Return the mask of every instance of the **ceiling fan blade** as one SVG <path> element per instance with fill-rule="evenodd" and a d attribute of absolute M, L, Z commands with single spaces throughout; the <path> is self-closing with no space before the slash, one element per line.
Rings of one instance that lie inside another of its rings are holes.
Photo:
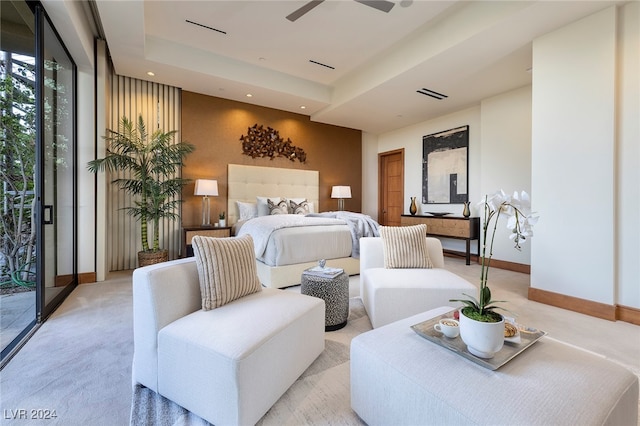
<path fill-rule="evenodd" d="M 384 0 L 355 0 L 356 2 L 361 3 L 387 13 L 393 8 L 395 4 L 393 2 Z"/>
<path fill-rule="evenodd" d="M 298 19 L 323 2 L 325 0 L 312 0 L 301 7 L 287 16 L 285 17 L 292 22 L 296 21 Z"/>

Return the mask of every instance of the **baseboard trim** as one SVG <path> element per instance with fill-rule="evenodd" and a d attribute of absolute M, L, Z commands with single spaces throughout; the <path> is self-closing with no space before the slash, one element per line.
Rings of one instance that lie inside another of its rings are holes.
<path fill-rule="evenodd" d="M 528 299 L 534 301 L 561 308 L 588 315 L 612 321 L 616 320 L 616 306 L 587 300 L 535 288 L 529 287 L 528 294 Z"/>
<path fill-rule="evenodd" d="M 621 305 L 616 305 L 616 319 L 636 325 L 640 325 L 640 309 L 625 306 Z"/>
<path fill-rule="evenodd" d="M 86 273 L 81 273 L 77 275 L 78 284 L 92 283 L 96 282 L 96 276 L 97 276 L 95 272 L 88 272 Z M 73 275 L 68 274 L 66 275 L 61 275 L 56 277 L 55 287 L 63 287 L 68 285 L 72 283 L 73 279 Z"/>
<path fill-rule="evenodd" d="M 521 273 L 530 274 L 531 269 L 530 265 L 506 261 L 501 260 L 491 259 L 490 266 L 492 267 Z M 460 257 L 465 258 L 466 254 L 463 252 L 445 249 L 443 251 L 444 256 L 460 258 Z M 470 262 L 480 264 L 480 259 L 479 255 L 471 254 L 470 258 Z"/>
<path fill-rule="evenodd" d="M 531 269 L 530 265 L 512 262 L 506 261 L 501 260 L 491 259 L 490 263 L 490 267 L 492 267 L 507 270 L 526 274 L 530 275 Z"/>
<path fill-rule="evenodd" d="M 94 272 L 85 272 L 87 273 L 82 273 L 78 274 L 78 280 L 79 284 L 94 283 L 97 281 L 97 274 Z"/>

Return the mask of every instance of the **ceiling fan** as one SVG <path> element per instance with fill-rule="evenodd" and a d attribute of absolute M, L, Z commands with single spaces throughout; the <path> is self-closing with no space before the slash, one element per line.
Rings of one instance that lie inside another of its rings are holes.
<path fill-rule="evenodd" d="M 298 9 L 285 17 L 292 22 L 296 21 L 298 19 L 325 1 L 326 0 L 312 0 L 307 3 Z M 384 0 L 353 0 L 366 5 L 376 9 L 387 13 L 393 8 L 395 4 L 393 2 Z"/>

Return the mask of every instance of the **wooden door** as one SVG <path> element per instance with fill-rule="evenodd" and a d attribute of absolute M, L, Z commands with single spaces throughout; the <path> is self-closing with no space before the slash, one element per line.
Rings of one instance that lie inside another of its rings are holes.
<path fill-rule="evenodd" d="M 404 149 L 403 149 L 378 154 L 379 156 L 379 168 L 378 172 L 379 180 L 379 203 L 378 220 L 381 225 L 390 226 L 401 226 L 400 222 L 401 216 L 404 210 L 403 203 L 404 195 Z"/>

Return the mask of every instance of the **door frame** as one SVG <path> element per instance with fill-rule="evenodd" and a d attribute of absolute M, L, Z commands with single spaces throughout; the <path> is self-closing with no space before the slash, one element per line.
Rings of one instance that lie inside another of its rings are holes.
<path fill-rule="evenodd" d="M 395 155 L 400 154 L 401 158 L 401 173 L 402 179 L 401 188 L 402 200 L 404 200 L 404 180 L 405 174 L 404 170 L 405 158 L 405 151 L 403 147 L 399 149 L 378 153 L 378 216 L 379 222 L 382 217 L 382 222 L 385 222 L 384 209 L 384 205 L 385 195 L 384 190 L 386 182 L 386 176 L 382 172 L 385 158 Z"/>

